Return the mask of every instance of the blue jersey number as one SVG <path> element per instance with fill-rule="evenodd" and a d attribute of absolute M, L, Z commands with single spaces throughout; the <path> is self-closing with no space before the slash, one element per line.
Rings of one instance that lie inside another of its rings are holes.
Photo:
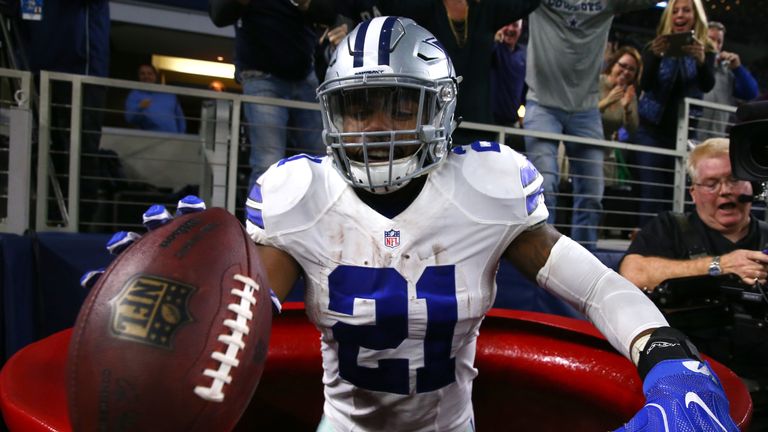
<path fill-rule="evenodd" d="M 354 325 L 338 322 L 332 327 L 334 338 L 338 341 L 339 359 L 339 372 L 342 378 L 361 388 L 377 391 L 402 394 L 409 394 L 409 360 L 405 358 L 381 359 L 375 368 L 359 366 L 356 360 L 361 347 L 373 350 L 396 349 L 408 336 L 408 313 L 407 282 L 395 269 L 340 266 L 329 275 L 330 310 L 348 315 L 353 315 L 353 306 L 355 298 L 375 300 L 376 317 L 374 325 Z M 454 265 L 427 267 L 416 284 L 417 297 L 426 300 L 427 310 L 427 323 L 424 344 L 424 366 L 416 369 L 416 392 L 427 392 L 439 389 L 455 381 L 455 358 L 451 358 L 451 348 L 457 316 L 457 307 Z"/>

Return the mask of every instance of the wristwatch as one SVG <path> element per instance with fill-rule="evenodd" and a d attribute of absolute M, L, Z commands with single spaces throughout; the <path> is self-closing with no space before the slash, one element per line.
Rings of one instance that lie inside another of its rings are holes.
<path fill-rule="evenodd" d="M 708 274 L 711 276 L 717 276 L 721 275 L 722 271 L 720 263 L 720 256 L 715 256 L 709 265 L 708 270 Z"/>

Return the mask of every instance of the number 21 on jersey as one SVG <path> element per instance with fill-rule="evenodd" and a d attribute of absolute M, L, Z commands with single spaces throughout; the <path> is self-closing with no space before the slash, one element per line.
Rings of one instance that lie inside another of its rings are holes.
<path fill-rule="evenodd" d="M 359 387 L 375 391 L 403 394 L 410 394 L 410 366 L 408 358 L 393 357 L 379 360 L 378 367 L 367 367 L 358 365 L 358 356 L 361 348 L 372 350 L 384 350 L 395 349 L 408 338 L 409 323 L 407 281 L 395 268 L 374 268 L 351 266 L 339 266 L 329 276 L 329 310 L 352 316 L 355 299 L 369 299 L 375 302 L 375 325 L 355 325 L 339 322 L 332 326 L 333 335 L 338 342 L 339 372 L 342 378 Z M 427 313 L 426 331 L 423 342 L 423 367 L 416 368 L 416 392 L 421 393 L 437 390 L 455 381 L 455 358 L 451 357 L 452 342 L 458 314 L 455 281 L 455 265 L 426 267 L 416 284 L 416 297 L 425 300 Z"/>

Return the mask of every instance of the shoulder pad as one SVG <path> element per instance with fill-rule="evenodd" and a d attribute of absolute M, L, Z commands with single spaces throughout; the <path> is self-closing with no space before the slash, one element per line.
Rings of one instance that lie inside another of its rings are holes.
<path fill-rule="evenodd" d="M 542 177 L 528 159 L 506 146 L 487 141 L 477 141 L 469 145 L 454 148 L 448 159 L 452 168 L 454 198 L 458 205 L 474 216 L 484 220 L 488 220 L 521 223 L 523 221 L 537 223 L 546 218 L 548 214 L 543 203 Z"/>
<path fill-rule="evenodd" d="M 346 185 L 339 177 L 333 175 L 332 161 L 326 157 L 316 157 L 303 154 L 284 159 L 270 167 L 258 180 L 256 184 L 252 187 L 246 202 L 246 227 L 253 240 L 262 243 L 269 237 L 306 226 L 309 222 L 318 218 Z"/>

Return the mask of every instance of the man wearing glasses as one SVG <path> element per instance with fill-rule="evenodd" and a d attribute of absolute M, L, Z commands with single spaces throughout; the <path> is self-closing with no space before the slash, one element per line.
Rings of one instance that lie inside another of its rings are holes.
<path fill-rule="evenodd" d="M 768 224 L 750 216 L 752 189 L 750 182 L 737 180 L 732 177 L 729 156 L 729 139 L 712 138 L 695 147 L 690 154 L 687 167 L 691 182 L 690 193 L 695 205 L 695 211 L 684 215 L 671 212 L 662 213 L 646 224 L 631 243 L 620 265 L 620 273 L 639 287 L 650 292 L 665 279 L 702 275 L 736 274 L 745 284 L 765 283 L 768 275 L 768 256 L 761 251 L 767 247 L 761 234 L 768 240 Z M 689 229 L 700 239 L 698 247 L 691 247 L 686 238 Z"/>
<path fill-rule="evenodd" d="M 690 193 L 695 205 L 695 211 L 685 214 L 669 212 L 660 214 L 645 225 L 632 242 L 620 265 L 620 274 L 648 293 L 667 279 L 695 276 L 715 276 L 731 274 L 756 291 L 766 292 L 768 256 L 762 252 L 768 248 L 768 224 L 750 215 L 753 190 L 750 182 L 733 179 L 729 155 L 729 139 L 711 138 L 698 145 L 690 152 L 687 167 L 691 182 Z M 694 328 L 685 330 L 702 352 L 727 365 L 740 376 L 746 379 L 754 401 L 753 425 L 757 431 L 768 425 L 768 358 L 768 339 L 765 331 L 750 323 L 734 321 L 734 325 L 718 325 L 715 316 L 709 316 L 702 321 L 694 319 L 692 315 L 687 315 Z M 728 303 L 728 307 L 735 315 L 741 312 L 741 305 Z"/>

